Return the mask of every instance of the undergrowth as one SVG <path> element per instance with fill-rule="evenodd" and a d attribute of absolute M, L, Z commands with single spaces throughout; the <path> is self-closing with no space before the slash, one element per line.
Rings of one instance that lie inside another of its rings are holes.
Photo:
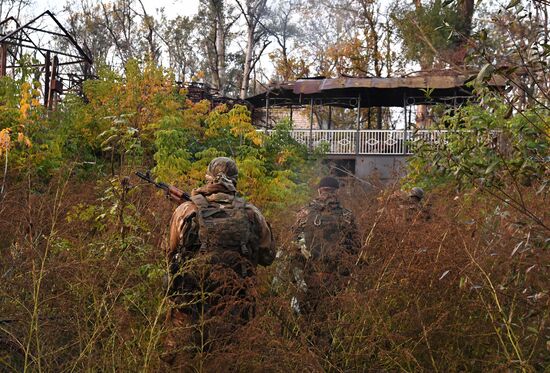
<path fill-rule="evenodd" d="M 474 192 L 458 193 L 445 187 L 428 194 L 423 214 L 401 208 L 390 190 L 368 191 L 352 183 L 340 192 L 344 204 L 354 210 L 362 237 L 362 254 L 339 295 L 326 299 L 314 315 L 296 315 L 289 305 L 295 290 L 286 273 L 286 254 L 293 250 L 289 229 L 293 219 L 293 208 L 281 210 L 273 220 L 280 256 L 273 266 L 259 271 L 257 318 L 236 330 L 232 341 L 194 357 L 196 370 L 207 371 L 522 371 L 544 371 L 550 363 L 549 296 L 549 252 L 546 232 L 516 211 Z M 66 172 L 53 179 L 41 194 L 34 193 L 29 179 L 12 188 L 3 199 L 0 227 L 2 234 L 0 325 L 0 362 L 4 370 L 43 371 L 157 371 L 165 368 L 160 358 L 167 329 L 163 321 L 167 309 L 166 290 L 161 278 L 167 266 L 162 251 L 172 206 L 151 189 L 135 188 L 123 192 L 114 180 L 116 193 L 92 182 L 77 182 L 75 173 Z M 547 217 L 547 212 L 542 205 L 532 205 L 538 214 Z M 526 201 L 537 196 L 530 190 L 525 191 Z M 126 206 L 120 205 L 125 192 Z"/>
<path fill-rule="evenodd" d="M 411 163 L 410 183 L 429 186 L 422 210 L 405 208 L 397 196 L 398 186 L 367 188 L 349 179 L 339 191 L 344 205 L 354 212 L 361 237 L 361 254 L 352 260 L 351 276 L 336 279 L 343 285 L 337 295 L 325 298 L 312 314 L 296 314 L 290 304 L 297 291 L 290 277 L 292 254 L 295 250 L 290 232 L 296 210 L 313 195 L 314 182 L 323 172 L 314 156 L 289 136 L 290 123 L 281 123 L 270 137 L 262 135 L 252 126 L 250 114 L 244 106 L 210 108 L 208 101 L 193 104 L 173 85 L 171 75 L 157 67 L 130 62 L 125 77 L 103 70 L 98 80 L 86 82 L 87 102 L 68 96 L 55 113 L 45 113 L 36 99 L 39 86 L 23 81 L 0 80 L 0 108 L 6 115 L 0 117 L 0 145 L 3 167 L 0 195 L 0 368 L 5 371 L 69 372 L 76 371 L 160 371 L 167 369 L 162 360 L 168 324 L 164 322 L 169 306 L 164 275 L 169 268 L 164 255 L 169 220 L 175 206 L 132 174 L 150 165 L 159 178 L 188 190 L 201 184 L 207 164 L 216 156 L 233 156 L 240 169 L 239 188 L 271 221 L 279 255 L 271 267 L 258 269 L 257 316 L 245 326 L 236 325 L 232 339 L 225 342 L 193 339 L 183 337 L 181 349 L 197 351 L 185 363 L 196 371 L 451 371 L 546 371 L 550 365 L 550 257 L 548 230 L 547 112 L 533 111 L 511 117 L 499 98 L 488 92 L 492 108 L 468 107 L 450 112 L 446 121 L 466 135 L 454 134 L 438 149 L 421 148 Z M 494 147 L 494 129 L 504 122 L 502 135 L 509 145 L 507 154 Z"/>

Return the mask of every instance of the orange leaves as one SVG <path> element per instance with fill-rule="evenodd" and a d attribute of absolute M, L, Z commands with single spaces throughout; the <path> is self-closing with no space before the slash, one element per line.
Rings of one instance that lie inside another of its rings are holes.
<path fill-rule="evenodd" d="M 28 112 L 30 108 L 31 107 L 29 102 L 30 98 L 30 84 L 26 82 L 22 84 L 21 89 L 21 93 L 20 106 L 19 110 L 20 112 L 20 116 L 24 119 L 26 119 L 28 115 Z"/>
<path fill-rule="evenodd" d="M 114 117 L 129 114 L 134 114 L 130 120 L 129 125 L 141 131 L 151 132 L 156 128 L 158 120 L 164 116 L 176 114 L 182 103 L 178 99 L 177 90 L 173 83 L 173 77 L 163 69 L 150 62 L 142 64 L 135 61 L 129 61 L 126 66 L 125 77 L 119 76 L 110 70 L 100 71 L 100 79 L 86 84 L 86 94 L 90 101 L 89 110 L 93 117 L 98 118 Z"/>
<path fill-rule="evenodd" d="M 303 55 L 300 57 L 291 57 L 284 55 L 279 51 L 274 51 L 268 55 L 274 64 L 276 73 L 281 77 L 283 81 L 291 80 L 295 80 L 301 77 L 308 76 L 310 72 L 310 67 L 311 63 L 306 62 Z"/>
<path fill-rule="evenodd" d="M 284 149 L 284 150 L 278 153 L 275 160 L 278 165 L 283 165 L 287 160 L 290 156 L 293 156 L 292 152 L 288 149 Z"/>
<path fill-rule="evenodd" d="M 17 135 L 17 140 L 19 143 L 24 145 L 30 148 L 32 145 L 31 141 L 30 140 L 24 133 L 20 132 Z"/>
<path fill-rule="evenodd" d="M 0 118 L 0 125 L 5 126 L 0 132 L 0 155 L 10 151 L 17 144 L 30 148 L 32 144 L 26 133 L 28 128 L 34 124 L 40 119 L 41 107 L 39 99 L 40 95 L 39 88 L 39 83 L 32 84 L 28 82 L 23 82 L 16 89 L 14 93 L 18 90 L 20 92 L 18 100 L 7 100 L 0 104 L 0 112 L 7 114 Z"/>
<path fill-rule="evenodd" d="M 369 71 L 369 64 L 371 60 L 372 51 L 368 51 L 368 43 L 356 36 L 339 42 L 331 46 L 327 49 L 327 57 L 333 62 L 329 65 L 335 65 L 339 74 L 359 75 L 364 74 Z"/>
<path fill-rule="evenodd" d="M 0 131 L 0 156 L 5 152 L 9 151 L 11 145 L 10 128 L 6 128 L 1 130 Z"/>
<path fill-rule="evenodd" d="M 198 81 L 202 80 L 206 77 L 206 73 L 202 70 L 200 70 L 195 74 L 194 79 L 194 80 Z"/>
<path fill-rule="evenodd" d="M 205 122 L 208 115 L 210 111 L 210 101 L 204 100 L 194 104 L 191 100 L 186 100 L 186 105 L 187 109 L 183 110 L 181 114 L 183 118 L 184 127 L 192 129 L 197 132 L 201 134 L 204 132 L 204 128 L 200 125 Z"/>
<path fill-rule="evenodd" d="M 22 102 L 20 106 L 20 113 L 22 118 L 25 119 L 28 117 L 28 113 L 31 106 L 27 103 L 23 101 Z"/>
<path fill-rule="evenodd" d="M 0 131 L 0 156 L 9 151 L 13 146 L 14 142 L 11 136 L 11 132 L 12 132 L 11 128 L 5 128 Z M 30 140 L 23 132 L 17 132 L 17 142 L 28 147 L 33 146 Z"/>

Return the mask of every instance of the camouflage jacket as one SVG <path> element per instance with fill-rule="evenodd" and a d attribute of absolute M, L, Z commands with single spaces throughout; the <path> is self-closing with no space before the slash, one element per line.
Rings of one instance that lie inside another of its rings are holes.
<path fill-rule="evenodd" d="M 334 193 L 321 195 L 299 211 L 293 229 L 294 240 L 298 245 L 300 251 L 298 255 L 303 263 L 310 262 L 306 267 L 317 267 L 312 270 L 331 272 L 339 269 L 344 260 L 359 253 L 360 241 L 354 217 L 352 212 L 342 207 Z"/>

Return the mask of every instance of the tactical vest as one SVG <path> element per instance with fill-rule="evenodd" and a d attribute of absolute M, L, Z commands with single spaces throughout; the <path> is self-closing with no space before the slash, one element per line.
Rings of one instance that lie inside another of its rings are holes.
<path fill-rule="evenodd" d="M 252 259 L 255 249 L 254 244 L 255 240 L 255 236 L 252 232 L 252 225 L 249 219 L 245 201 L 238 197 L 228 196 L 228 199 L 221 198 L 214 201 L 209 201 L 201 194 L 191 197 L 191 199 L 198 209 L 196 216 L 198 224 L 198 238 L 201 250 L 216 253 L 220 253 L 226 251 L 236 252 L 249 259 Z"/>
<path fill-rule="evenodd" d="M 336 202 L 323 203 L 316 201 L 310 205 L 308 214 L 304 229 L 304 233 L 305 243 L 311 254 L 313 259 L 326 259 L 328 254 L 337 250 L 341 242 L 346 229 L 350 222 L 350 212 L 342 207 Z"/>

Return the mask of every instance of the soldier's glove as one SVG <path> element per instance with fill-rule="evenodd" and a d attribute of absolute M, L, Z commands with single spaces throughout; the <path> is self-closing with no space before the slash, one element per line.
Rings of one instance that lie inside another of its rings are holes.
<path fill-rule="evenodd" d="M 162 283 L 163 289 L 167 289 L 170 285 L 170 275 L 166 273 L 164 273 L 164 275 L 162 277 Z M 170 291 L 169 292 L 170 294 Z"/>
<path fill-rule="evenodd" d="M 168 289 L 168 294 L 171 295 L 177 294 L 178 291 L 181 286 L 183 279 L 180 272 L 182 267 L 182 258 L 180 253 L 175 253 L 171 258 L 169 262 L 168 271 L 163 277 L 163 287 Z"/>
<path fill-rule="evenodd" d="M 181 255 L 178 253 L 176 253 L 172 258 L 170 261 L 169 266 L 169 272 L 171 276 L 178 274 L 179 271 L 181 266 Z"/>

